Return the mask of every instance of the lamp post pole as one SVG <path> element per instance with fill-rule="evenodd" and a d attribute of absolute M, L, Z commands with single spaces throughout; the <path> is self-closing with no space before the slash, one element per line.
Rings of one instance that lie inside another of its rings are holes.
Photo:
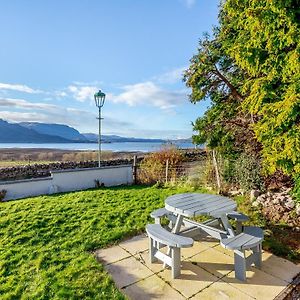
<path fill-rule="evenodd" d="M 101 107 L 99 107 L 99 116 L 98 114 L 99 118 L 98 116 L 99 122 L 99 124 L 98 128 L 99 126 L 98 139 L 98 167 L 102 166 L 101 165 Z"/>
<path fill-rule="evenodd" d="M 102 166 L 101 165 L 101 120 L 103 119 L 101 116 L 101 108 L 103 107 L 105 100 L 105 96 L 106 96 L 100 89 L 98 92 L 94 94 L 95 103 L 98 108 L 98 118 L 99 122 L 98 143 L 98 167 Z"/>

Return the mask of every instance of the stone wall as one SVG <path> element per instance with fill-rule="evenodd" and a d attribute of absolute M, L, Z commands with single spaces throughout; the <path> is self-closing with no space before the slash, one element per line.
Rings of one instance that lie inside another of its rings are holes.
<path fill-rule="evenodd" d="M 104 185 L 105 186 L 130 185 L 133 181 L 133 171 L 131 165 L 125 165 L 123 166 L 110 166 L 98 168 L 81 168 L 55 171 L 51 171 L 51 176 L 43 178 L 35 178 L 11 181 L 4 181 L 0 182 L 0 191 L 5 191 L 4 198 L 0 199 L 2 201 L 17 199 L 33 196 L 51 194 L 55 193 L 72 191 L 83 190 Z"/>
<path fill-rule="evenodd" d="M 33 164 L 22 166 L 10 167 L 4 168 L 0 168 L 0 181 L 15 180 L 19 180 L 33 178 L 41 178 L 51 176 L 50 171 L 55 170 L 75 169 L 82 168 L 93 168 L 98 166 L 98 161 L 83 161 L 81 162 L 59 162 L 47 164 Z M 186 161 L 196 161 L 204 158 L 207 153 L 203 150 L 182 150 Z M 101 166 L 113 166 L 133 164 L 133 156 L 132 159 L 119 159 L 109 160 L 101 162 Z M 144 158 L 146 154 L 137 154 L 137 164 Z"/>
<path fill-rule="evenodd" d="M 84 162 L 61 162 L 46 164 L 33 164 L 24 166 L 20 166 L 4 168 L 0 168 L 0 181 L 15 180 L 34 178 L 48 177 L 51 175 L 49 171 L 56 170 L 60 170 L 84 168 L 94 168 L 98 166 L 98 161 L 86 161 Z M 106 161 L 100 164 L 103 166 L 110 166 L 127 165 L 132 163 L 132 160 L 124 159 L 118 159 L 116 160 Z"/>

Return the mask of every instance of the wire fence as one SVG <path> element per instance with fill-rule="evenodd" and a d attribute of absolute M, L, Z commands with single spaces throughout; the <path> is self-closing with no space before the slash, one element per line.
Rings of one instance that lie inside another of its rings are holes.
<path fill-rule="evenodd" d="M 165 183 L 192 182 L 200 185 L 204 183 L 204 175 L 206 164 L 206 160 L 202 159 L 202 160 L 190 162 L 184 162 L 179 164 L 173 165 L 169 164 L 168 160 L 163 164 L 154 168 L 144 168 L 142 164 L 138 164 L 136 167 L 135 176 L 135 182 L 139 184 L 144 184 Z"/>

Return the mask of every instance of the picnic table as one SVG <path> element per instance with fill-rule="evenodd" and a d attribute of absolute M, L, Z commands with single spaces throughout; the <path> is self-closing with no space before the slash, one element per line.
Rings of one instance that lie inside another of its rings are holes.
<path fill-rule="evenodd" d="M 165 201 L 165 208 L 177 216 L 176 219 L 175 225 L 172 230 L 173 233 L 179 233 L 180 229 L 183 224 L 187 227 L 201 229 L 213 237 L 220 239 L 226 236 L 234 236 L 235 234 L 228 220 L 227 214 L 235 210 L 237 206 L 235 202 L 230 198 L 218 195 L 193 193 L 185 193 L 169 196 Z M 209 216 L 213 218 L 203 223 L 202 224 L 186 218 L 192 218 L 199 216 Z M 223 229 L 218 229 L 210 225 L 216 224 L 216 221 L 221 223 Z"/>
<path fill-rule="evenodd" d="M 263 229 L 253 226 L 249 226 L 245 227 L 240 224 L 248 220 L 247 216 L 241 213 L 236 212 L 237 205 L 232 199 L 219 195 L 192 193 L 183 193 L 170 196 L 165 201 L 165 208 L 158 209 L 151 213 L 151 217 L 155 219 L 155 224 L 149 224 L 146 228 L 150 241 L 149 253 L 151 263 L 156 259 L 161 260 L 165 264 L 171 266 L 173 279 L 179 276 L 181 263 L 180 258 L 180 248 L 185 247 L 189 247 L 193 245 L 193 240 L 185 235 L 193 234 L 198 235 L 199 231 L 203 231 L 210 236 L 220 240 L 220 243 L 223 247 L 234 251 L 234 258 L 235 278 L 246 281 L 246 268 L 253 264 L 260 269 L 262 258 Z M 161 226 L 160 221 L 161 217 L 167 217 L 170 221 L 169 227 L 172 232 L 170 232 Z M 208 216 L 212 218 L 201 223 L 191 219 L 198 216 Z M 233 230 L 228 218 L 232 219 L 236 221 L 236 230 Z M 168 246 L 167 255 L 160 251 L 161 245 Z M 252 254 L 246 256 L 245 251 L 251 250 Z M 182 231 L 182 225 L 184 225 L 184 229 Z"/>

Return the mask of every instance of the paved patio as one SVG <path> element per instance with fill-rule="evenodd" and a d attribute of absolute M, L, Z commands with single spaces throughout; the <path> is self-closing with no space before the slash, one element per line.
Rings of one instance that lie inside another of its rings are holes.
<path fill-rule="evenodd" d="M 150 264 L 148 257 L 148 238 L 144 235 L 140 235 L 107 249 L 96 250 L 96 257 L 102 263 L 115 282 L 117 287 L 129 298 L 134 300 L 159 299 L 255 299 L 263 300 L 273 299 L 283 291 L 300 271 L 300 267 L 286 260 L 267 252 L 263 252 L 263 262 L 261 271 L 253 267 L 247 273 L 247 282 L 242 282 L 234 278 L 233 265 L 233 252 L 226 250 L 219 245 L 218 241 L 202 237 L 200 242 L 196 241 L 193 247 L 182 249 L 182 266 L 181 277 L 172 280 L 170 269 L 164 269 L 161 263 Z"/>

